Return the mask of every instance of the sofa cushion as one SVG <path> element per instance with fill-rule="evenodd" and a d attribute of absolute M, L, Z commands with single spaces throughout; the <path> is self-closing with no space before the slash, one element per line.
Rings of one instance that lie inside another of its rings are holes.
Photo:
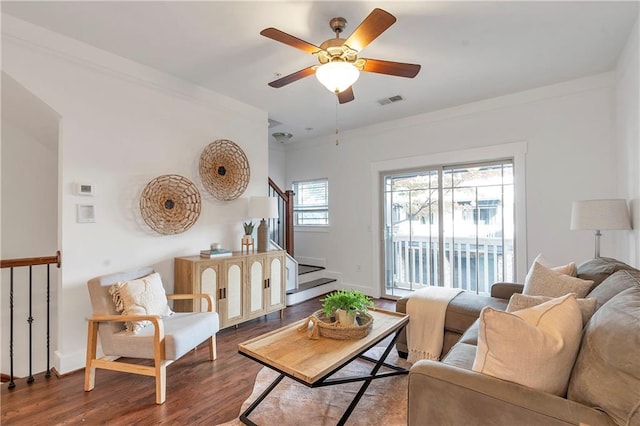
<path fill-rule="evenodd" d="M 473 365 L 476 354 L 476 346 L 474 345 L 460 342 L 453 346 L 446 356 L 442 361 L 445 364 L 451 365 L 457 367 L 466 369 L 471 370 Z"/>
<path fill-rule="evenodd" d="M 609 300 L 626 289 L 640 286 L 640 271 L 634 270 L 619 270 L 608 277 L 599 285 L 589 293 L 588 297 L 597 299 L 597 310 Z"/>
<path fill-rule="evenodd" d="M 473 345 L 477 345 L 479 329 L 479 325 L 480 321 L 478 319 L 470 326 L 460 338 L 459 342 L 468 344 Z"/>
<path fill-rule="evenodd" d="M 481 313 L 480 318 L 477 352 L 473 365 L 473 370 L 485 374 L 559 396 L 564 396 L 567 390 L 568 382 L 580 343 L 582 327 L 581 314 L 574 294 L 568 294 L 533 307 L 512 313 L 508 313 L 485 307 Z"/>
<path fill-rule="evenodd" d="M 481 295 L 465 291 L 453 298 L 450 302 L 447 309 L 445 319 L 445 329 L 462 335 L 478 318 L 482 309 L 487 306 L 500 310 L 506 309 L 508 301 L 503 299 L 496 298 L 485 295 Z"/>
<path fill-rule="evenodd" d="M 640 339 L 640 287 L 632 287 L 614 297 L 602 306 L 594 315 L 585 330 L 579 354 L 572 372 L 568 393 L 568 399 L 602 410 L 611 416 L 618 425 L 640 424 Z"/>
<path fill-rule="evenodd" d="M 593 281 L 586 281 L 578 278 L 572 277 L 550 269 L 537 262 L 534 262 L 525 279 L 524 289 L 522 294 L 537 296 L 559 297 L 571 293 L 575 293 L 578 298 L 584 298 L 589 291 L 593 284 Z"/>
<path fill-rule="evenodd" d="M 539 305 L 552 299 L 552 298 L 544 296 L 534 296 L 519 294 L 513 294 L 506 309 L 506 312 L 513 312 Z M 586 325 L 589 320 L 596 310 L 597 299 L 595 298 L 576 299 L 581 312 L 583 326 Z"/>
<path fill-rule="evenodd" d="M 586 280 L 590 280 L 594 281 L 594 284 L 591 290 L 592 290 L 598 286 L 607 278 L 611 275 L 620 270 L 627 270 L 638 271 L 638 270 L 616 259 L 610 258 L 599 257 L 582 262 L 577 269 L 577 277 Z"/>

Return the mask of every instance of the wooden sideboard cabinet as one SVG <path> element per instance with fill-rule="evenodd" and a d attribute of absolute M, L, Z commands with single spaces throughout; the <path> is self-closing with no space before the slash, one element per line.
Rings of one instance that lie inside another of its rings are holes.
<path fill-rule="evenodd" d="M 174 287 L 175 293 L 210 293 L 214 299 L 214 309 L 218 312 L 220 319 L 220 328 L 228 327 L 278 310 L 282 313 L 285 306 L 285 251 L 275 251 L 245 253 L 235 252 L 230 256 L 214 258 L 204 258 L 199 256 L 176 257 L 174 267 L 175 282 Z M 200 311 L 205 309 L 205 301 L 197 299 L 195 300 L 174 300 L 174 311 Z"/>

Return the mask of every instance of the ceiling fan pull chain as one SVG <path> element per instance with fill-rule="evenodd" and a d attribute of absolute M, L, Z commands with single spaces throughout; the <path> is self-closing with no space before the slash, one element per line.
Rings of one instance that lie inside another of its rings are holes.
<path fill-rule="evenodd" d="M 339 144 L 338 133 L 339 135 L 338 118 L 338 104 L 339 104 L 337 96 L 336 97 L 335 103 L 336 107 L 335 119 L 336 125 L 335 131 L 336 137 L 336 146 L 340 145 Z"/>

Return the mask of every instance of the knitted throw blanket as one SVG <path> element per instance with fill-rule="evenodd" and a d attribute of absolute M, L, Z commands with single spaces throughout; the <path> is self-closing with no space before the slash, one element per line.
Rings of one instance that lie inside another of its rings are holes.
<path fill-rule="evenodd" d="M 443 345 L 445 316 L 447 307 L 450 301 L 463 290 L 458 289 L 439 287 L 426 287 L 411 294 L 407 299 L 406 310 L 410 318 L 407 328 L 408 361 L 413 363 L 421 359 L 439 360 Z"/>

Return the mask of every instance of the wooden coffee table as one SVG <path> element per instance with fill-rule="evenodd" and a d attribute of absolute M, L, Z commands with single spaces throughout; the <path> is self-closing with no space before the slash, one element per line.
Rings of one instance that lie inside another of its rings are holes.
<path fill-rule="evenodd" d="M 323 337 L 317 340 L 310 339 L 306 333 L 296 329 L 307 320 L 300 321 L 239 344 L 238 352 L 280 373 L 278 377 L 265 390 L 240 416 L 240 420 L 246 425 L 256 425 L 247 417 L 259 405 L 284 377 L 288 377 L 311 388 L 329 386 L 355 382 L 364 382 L 337 425 L 343 425 L 365 392 L 372 380 L 393 376 L 407 374 L 409 370 L 384 362 L 398 338 L 399 331 L 405 327 L 409 320 L 407 315 L 390 311 L 376 309 L 368 311 L 374 319 L 371 332 L 365 338 L 350 340 L 339 340 Z M 358 357 L 374 364 L 370 374 L 361 376 L 353 376 L 341 378 L 331 378 L 332 375 Z M 362 355 L 392 333 L 396 333 L 379 360 Z M 392 371 L 378 372 L 382 366 L 386 367 Z"/>

